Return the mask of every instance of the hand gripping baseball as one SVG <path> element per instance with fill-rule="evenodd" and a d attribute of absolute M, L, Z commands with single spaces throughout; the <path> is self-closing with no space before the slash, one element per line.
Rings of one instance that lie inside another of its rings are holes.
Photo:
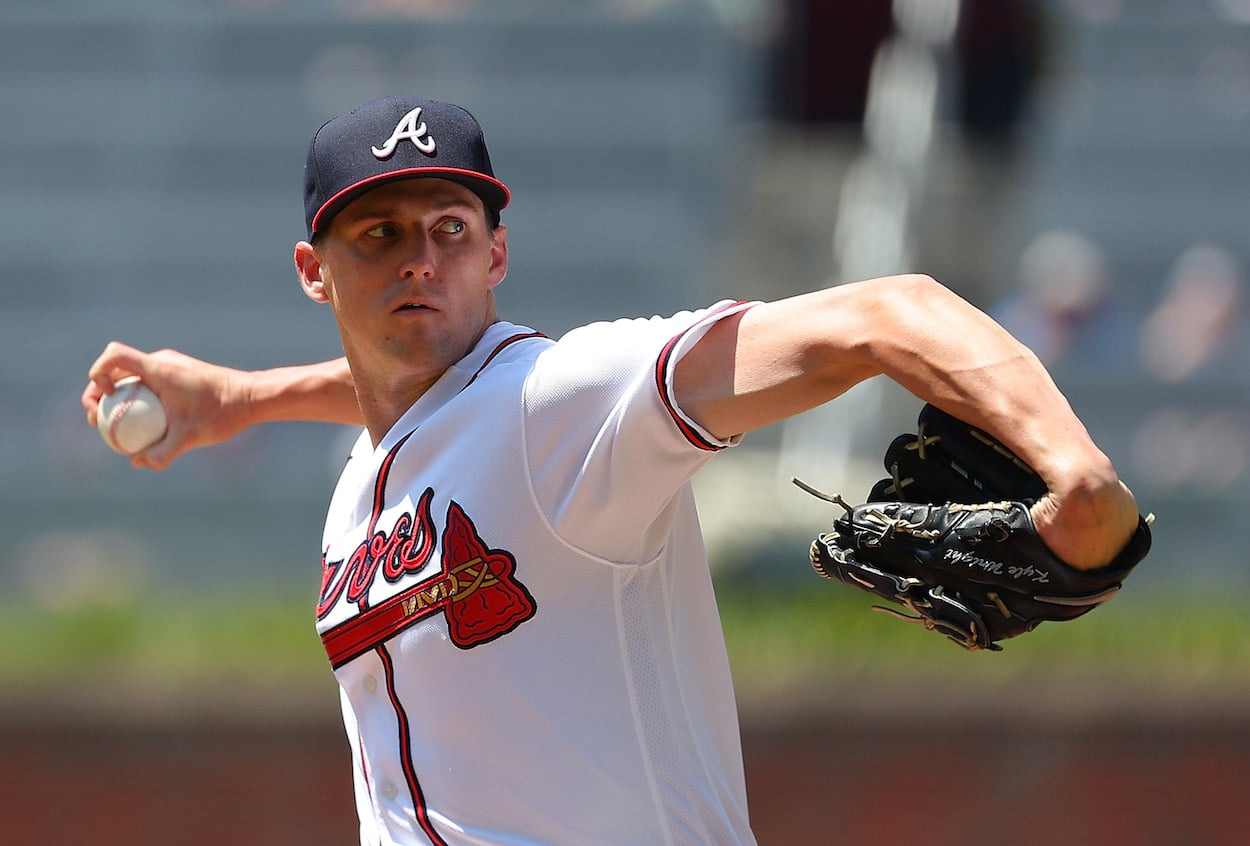
<path fill-rule="evenodd" d="M 820 534 L 810 547 L 811 562 L 818 575 L 850 584 L 886 599 L 902 609 L 878 608 L 943 634 L 965 648 L 999 650 L 998 641 L 1031 631 L 1043 622 L 1071 620 L 1112 599 L 1125 578 L 1146 555 L 1151 545 L 1150 519 L 1139 517 L 1137 529 L 1114 560 L 1097 570 L 1077 570 L 1055 556 L 1036 532 L 1029 505 L 1046 494 L 1046 486 L 1030 467 L 988 435 L 927 404 L 921 412 L 917 434 L 898 436 L 887 449 L 885 463 L 889 476 L 873 486 L 868 502 L 856 507 L 795 480 L 802 489 L 844 508 L 830 532 Z"/>
<path fill-rule="evenodd" d="M 133 465 L 161 471 L 187 450 L 228 440 L 248 425 L 247 404 L 242 396 L 241 377 L 238 372 L 201 361 L 171 350 L 147 353 L 117 342 L 109 344 L 88 370 L 89 381 L 82 394 L 82 404 L 90 424 L 99 426 L 103 401 L 128 377 L 138 376 L 160 399 L 167 421 L 168 430 L 162 439 L 141 449 L 130 450 Z"/>

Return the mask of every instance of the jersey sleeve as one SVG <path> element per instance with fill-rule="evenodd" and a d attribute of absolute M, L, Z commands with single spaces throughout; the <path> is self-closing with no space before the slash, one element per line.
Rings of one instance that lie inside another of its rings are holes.
<path fill-rule="evenodd" d="M 753 305 L 726 301 L 709 308 L 668 317 L 597 323 L 572 331 L 539 357 L 526 385 L 525 445 L 535 495 L 553 530 L 567 542 L 588 553 L 617 563 L 644 562 L 657 554 L 667 535 L 671 502 L 693 475 L 716 453 L 739 442 L 740 436 L 719 440 L 682 411 L 673 393 L 672 382 L 677 362 L 716 322 Z"/>

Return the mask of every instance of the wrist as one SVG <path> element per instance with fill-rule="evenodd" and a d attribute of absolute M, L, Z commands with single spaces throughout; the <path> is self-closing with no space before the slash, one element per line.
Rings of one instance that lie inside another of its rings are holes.
<path fill-rule="evenodd" d="M 1069 496 L 1091 501 L 1106 496 L 1116 496 L 1121 484 L 1116 470 L 1105 454 L 1096 449 L 1090 449 L 1079 455 L 1066 454 L 1063 458 L 1050 462 L 1040 473 L 1053 494 L 1063 497 Z"/>

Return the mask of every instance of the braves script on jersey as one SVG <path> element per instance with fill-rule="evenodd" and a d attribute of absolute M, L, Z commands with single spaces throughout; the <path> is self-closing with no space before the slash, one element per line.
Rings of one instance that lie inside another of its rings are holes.
<path fill-rule="evenodd" d="M 363 433 L 340 479 L 327 517 L 318 628 L 341 686 L 342 707 L 352 755 L 363 844 L 751 844 L 733 691 L 689 480 L 710 456 L 725 446 L 682 415 L 672 398 L 673 365 L 712 322 L 748 306 L 724 303 L 701 313 L 588 325 L 555 342 L 511 323 L 493 324 L 473 351 L 415 403 L 375 449 Z"/>

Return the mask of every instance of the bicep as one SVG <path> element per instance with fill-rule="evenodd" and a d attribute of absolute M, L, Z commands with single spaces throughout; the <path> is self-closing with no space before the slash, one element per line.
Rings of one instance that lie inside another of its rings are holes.
<path fill-rule="evenodd" d="M 717 324 L 678 363 L 673 387 L 680 407 L 707 430 L 720 437 L 728 437 L 770 425 L 831 400 L 875 373 L 859 350 L 863 342 L 863 325 L 856 325 L 862 308 L 853 302 L 864 293 L 857 283 L 757 305 Z"/>

